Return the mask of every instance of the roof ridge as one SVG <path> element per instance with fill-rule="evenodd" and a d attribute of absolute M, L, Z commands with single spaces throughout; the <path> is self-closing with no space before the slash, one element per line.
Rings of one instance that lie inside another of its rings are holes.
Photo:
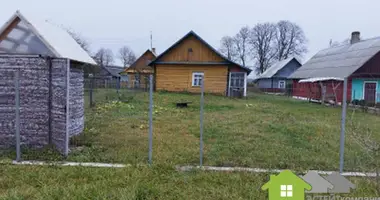
<path fill-rule="evenodd" d="M 336 45 L 338 46 L 324 48 L 319 51 L 318 52 L 330 49 L 341 47 L 346 46 L 350 46 L 360 43 L 365 42 L 371 40 L 380 39 L 380 36 L 375 36 L 377 37 L 373 37 L 360 40 L 360 41 L 353 44 L 350 43 L 346 44 L 342 44 Z"/>
<path fill-rule="evenodd" d="M 62 58 L 66 58 L 84 63 L 88 63 L 94 65 L 97 63 L 94 60 L 75 40 L 68 32 L 58 25 L 54 23 L 53 24 L 51 20 L 47 20 L 43 17 L 39 17 L 34 15 L 29 12 L 25 16 L 20 10 L 16 10 L 16 12 L 12 15 L 8 21 L 6 21 L 0 29 L 0 32 L 3 32 L 14 20 L 19 19 L 22 23 L 28 30 L 28 32 L 33 33 L 40 44 L 41 43 L 47 49 L 43 51 L 30 52 L 28 51 L 25 53 L 39 53 L 48 54 L 51 56 Z M 17 51 L 13 51 L 13 53 L 20 53 Z"/>
<path fill-rule="evenodd" d="M 148 64 L 150 65 L 154 63 L 159 59 L 165 54 L 180 43 L 186 38 L 192 35 L 202 42 L 204 44 L 218 55 L 228 62 L 232 64 L 236 65 L 245 70 L 249 73 L 253 70 L 249 68 L 241 65 L 229 59 L 225 56 L 222 54 L 211 45 L 208 43 L 202 38 L 192 30 L 189 31 L 189 32 L 177 41 L 167 49 L 159 55 L 157 56 L 155 60 Z"/>
<path fill-rule="evenodd" d="M 279 71 L 289 64 L 292 60 L 296 60 L 300 65 L 302 65 L 297 59 L 295 56 L 291 56 L 291 57 L 277 61 L 274 63 L 263 72 L 257 79 L 264 78 L 269 78 L 274 76 Z M 273 73 L 271 74 L 268 73 L 272 72 L 273 70 Z M 274 68 L 278 67 L 277 68 L 277 69 Z"/>
<path fill-rule="evenodd" d="M 330 56 L 342 54 L 353 52 L 358 51 L 363 49 L 358 49 L 360 50 L 354 50 L 342 52 L 334 53 L 327 55 Z M 305 64 L 309 62 L 311 60 L 322 51 L 324 50 L 321 50 L 318 52 L 305 63 Z M 380 45 L 375 45 L 377 46 L 372 46 L 364 49 L 369 49 L 373 48 L 380 47 Z M 380 37 L 379 38 L 380 40 Z"/>

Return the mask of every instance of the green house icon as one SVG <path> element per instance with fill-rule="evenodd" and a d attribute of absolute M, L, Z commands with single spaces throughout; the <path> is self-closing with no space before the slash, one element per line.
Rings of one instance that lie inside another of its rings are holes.
<path fill-rule="evenodd" d="M 285 170 L 280 173 L 281 174 L 275 175 L 271 175 L 269 181 L 263 185 L 261 189 L 264 190 L 269 190 L 269 200 L 304 200 L 305 198 L 305 190 L 311 190 L 311 185 L 310 185 L 301 178 L 296 175 L 289 170 Z"/>

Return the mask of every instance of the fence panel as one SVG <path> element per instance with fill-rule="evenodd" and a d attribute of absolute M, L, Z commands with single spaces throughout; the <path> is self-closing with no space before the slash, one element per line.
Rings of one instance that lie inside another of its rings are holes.
<path fill-rule="evenodd" d="M 298 146 L 302 144 L 301 148 L 303 153 L 309 156 L 295 158 L 298 156 L 294 150 L 287 147 L 281 147 L 288 152 L 285 157 L 289 161 L 293 160 L 298 162 L 298 166 L 315 169 L 320 169 L 324 170 L 329 169 L 339 170 L 340 136 L 342 119 L 343 83 L 330 83 L 319 84 L 317 83 L 287 89 L 287 92 L 277 93 L 253 87 L 249 88 L 250 94 L 250 98 L 258 100 L 263 99 L 267 100 L 260 103 L 261 107 L 266 109 L 266 113 L 277 113 L 273 115 L 266 114 L 271 119 L 266 122 L 258 119 L 263 122 L 259 125 L 266 128 L 265 133 L 268 134 L 274 131 L 282 134 L 281 138 L 278 134 L 272 133 L 272 137 L 276 135 L 276 139 L 271 142 L 279 147 L 291 136 L 293 142 L 287 146 Z M 374 171 L 379 170 L 378 155 L 379 138 L 380 118 L 380 96 L 377 87 L 377 83 L 368 81 L 370 82 L 363 82 L 363 85 L 349 85 L 347 92 L 347 107 L 345 123 L 344 160 L 343 171 Z M 298 124 L 297 128 L 285 122 L 294 118 L 294 125 Z M 290 112 L 281 119 L 277 118 L 283 115 L 285 111 Z M 282 154 L 278 152 L 268 157 L 275 157 Z M 270 101 L 273 105 L 266 107 Z M 306 132 L 309 137 L 303 138 Z M 254 114 L 259 114 L 258 110 L 255 110 Z M 277 111 L 273 111 L 272 108 L 277 108 Z M 279 162 L 273 161 L 272 165 Z M 288 154 L 294 156 L 288 158 Z M 320 156 L 322 155 L 329 155 L 328 157 Z M 307 165 L 301 163 L 307 161 Z M 258 154 L 253 154 L 256 158 Z M 255 107 L 254 102 L 251 106 Z M 247 109 L 250 109 L 249 103 Z M 288 108 L 294 108 L 289 111 Z"/>
<path fill-rule="evenodd" d="M 71 151 L 69 159 L 77 161 L 105 162 L 118 163 L 127 163 L 132 164 L 148 162 L 149 120 L 149 91 L 150 87 L 116 79 L 107 79 L 96 77 L 84 78 L 85 128 L 83 133 L 72 138 L 70 142 L 70 147 Z"/>

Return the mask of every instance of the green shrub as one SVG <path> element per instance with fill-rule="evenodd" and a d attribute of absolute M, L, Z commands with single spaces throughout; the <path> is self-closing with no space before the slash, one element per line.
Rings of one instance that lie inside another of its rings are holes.
<path fill-rule="evenodd" d="M 358 99 L 354 99 L 351 103 L 354 105 L 358 105 L 359 104 L 359 100 Z"/>

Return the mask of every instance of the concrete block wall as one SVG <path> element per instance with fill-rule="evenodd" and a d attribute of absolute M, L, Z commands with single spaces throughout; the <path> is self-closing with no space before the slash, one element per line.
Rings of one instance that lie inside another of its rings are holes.
<path fill-rule="evenodd" d="M 45 58 L 37 57 L 20 57 L 0 56 L 0 147 L 10 148 L 15 146 L 15 89 L 14 74 L 17 69 L 20 74 L 20 125 L 21 145 L 35 148 L 39 148 L 48 145 L 50 140 L 61 153 L 68 152 L 68 143 L 66 135 L 66 126 L 68 126 L 69 133 L 69 137 L 80 134 L 84 128 L 84 104 L 83 73 L 82 69 L 70 68 L 69 109 L 69 120 L 67 120 L 66 108 L 67 84 L 67 69 L 68 64 L 67 59 L 55 59 L 49 60 Z M 50 105 L 49 94 L 50 86 L 51 88 L 51 110 L 49 110 Z M 51 86 L 50 83 L 50 71 L 49 69 L 50 63 L 52 67 L 51 72 Z M 49 115 L 51 118 L 51 123 L 49 127 Z"/>

